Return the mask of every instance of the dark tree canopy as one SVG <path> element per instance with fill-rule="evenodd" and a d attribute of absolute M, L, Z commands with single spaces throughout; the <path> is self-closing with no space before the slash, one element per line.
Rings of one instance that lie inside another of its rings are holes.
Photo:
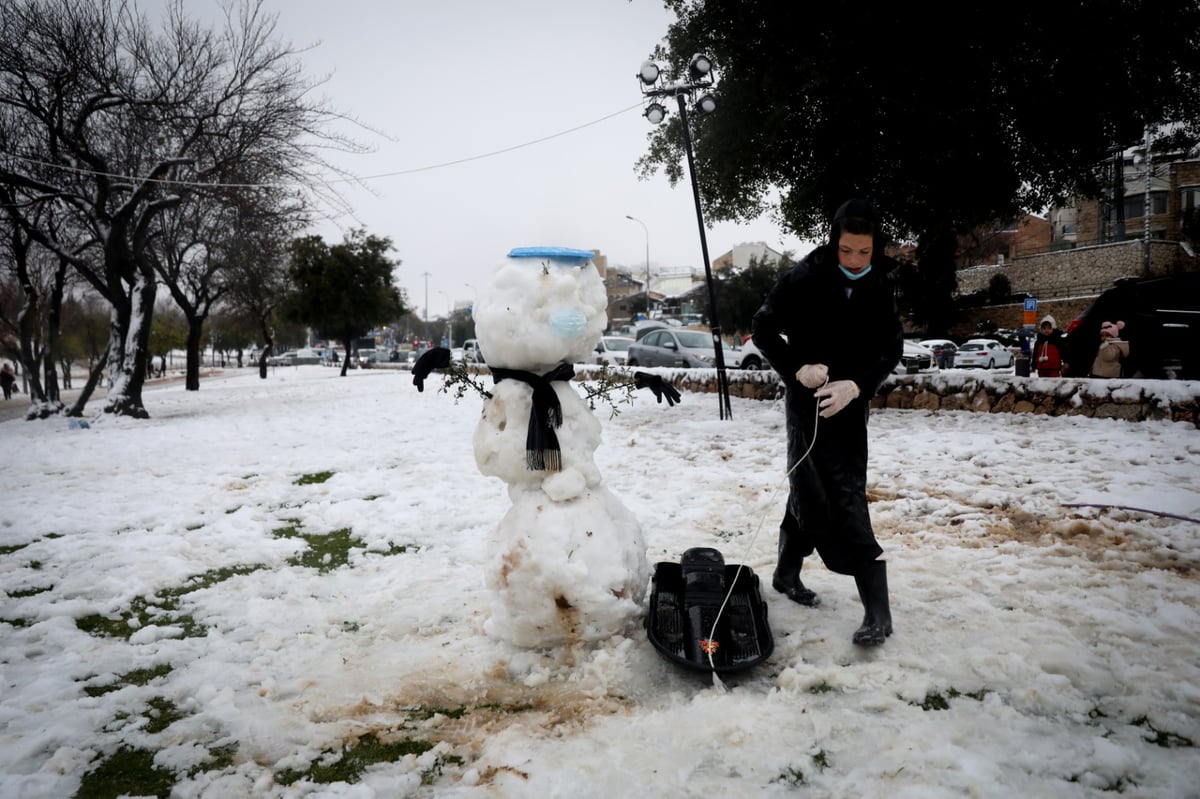
<path fill-rule="evenodd" d="M 800 236 L 824 236 L 831 212 L 849 196 L 871 196 L 905 237 L 947 225 L 969 227 L 1043 209 L 1051 200 L 1098 190 L 1098 167 L 1115 148 L 1140 144 L 1145 126 L 1172 121 L 1190 124 L 1200 134 L 1200 1 L 1184 0 L 1077 0 L 1010 7 L 963 4 L 949 14 L 943 6 L 863 0 L 850 10 L 832 3 L 797 6 L 776 0 L 666 0 L 679 19 L 670 29 L 661 59 L 679 72 L 696 51 L 711 54 L 718 74 L 717 112 L 693 120 L 697 172 L 709 217 L 721 220 L 751 217 L 762 211 L 774 187 L 782 192 L 782 223 Z M 653 134 L 650 152 L 638 163 L 644 174 L 664 166 L 673 179 L 684 176 L 677 118 Z"/>
<path fill-rule="evenodd" d="M 835 3 L 797 5 L 776 0 L 665 0 L 677 17 L 655 57 L 670 74 L 683 74 L 693 53 L 709 53 L 715 66 L 717 111 L 706 118 L 691 114 L 697 180 L 710 220 L 743 220 L 773 208 L 782 227 L 802 237 L 824 239 L 833 209 L 853 195 L 874 199 L 897 238 L 918 239 L 922 275 L 908 277 L 908 285 L 938 292 L 953 290 L 952 249 L 945 240 L 978 226 L 1007 221 L 1073 195 L 1095 196 L 1100 188 L 1100 166 L 1115 149 L 1140 144 L 1146 126 L 1178 122 L 1194 140 L 1200 125 L 1200 0 L 1078 0 L 1013 6 L 912 4 L 863 0 L 848 8 Z M 643 177 L 661 168 L 673 182 L 687 177 L 677 115 L 651 134 L 649 151 L 637 164 Z"/>
<path fill-rule="evenodd" d="M 375 327 L 401 317 L 406 311 L 402 294 L 394 282 L 394 271 L 400 262 L 389 259 L 386 254 L 394 248 L 389 238 L 370 235 L 360 229 L 349 232 L 341 244 L 328 246 L 320 236 L 303 237 L 294 241 L 289 276 L 291 287 L 282 310 L 284 317 L 310 326 L 321 336 L 343 342 L 347 357 L 343 362 L 343 375 L 351 352 L 351 343 Z"/>

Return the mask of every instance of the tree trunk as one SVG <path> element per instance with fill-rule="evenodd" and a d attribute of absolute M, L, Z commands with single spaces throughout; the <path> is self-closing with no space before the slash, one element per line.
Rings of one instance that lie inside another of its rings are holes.
<path fill-rule="evenodd" d="M 199 374 L 201 362 L 200 348 L 203 329 L 203 319 L 189 316 L 187 320 L 188 326 L 186 349 L 186 369 L 185 390 L 194 391 L 199 390 Z"/>
<path fill-rule="evenodd" d="M 157 283 L 138 270 L 135 274 L 133 286 L 129 294 L 128 322 L 123 328 L 125 334 L 122 338 L 122 327 L 116 326 L 114 339 L 110 344 L 110 385 L 104 412 L 140 418 L 150 418 L 143 404 L 142 397 L 148 359 L 148 343 Z M 114 307 L 114 325 L 119 321 Z"/>
<path fill-rule="evenodd" d="M 65 414 L 69 417 L 81 417 L 87 403 L 90 399 L 103 374 L 107 361 L 107 356 L 102 356 L 90 370 L 87 382 L 75 402 Z"/>

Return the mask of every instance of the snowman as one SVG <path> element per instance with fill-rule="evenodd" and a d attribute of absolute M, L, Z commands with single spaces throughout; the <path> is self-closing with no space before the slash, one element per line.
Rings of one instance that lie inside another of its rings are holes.
<path fill-rule="evenodd" d="M 481 292 L 473 312 L 478 342 L 495 381 L 472 439 L 479 472 L 505 481 L 512 506 L 496 527 L 485 578 L 496 599 L 485 632 L 521 647 L 540 648 L 601 640 L 623 632 L 638 617 L 649 574 L 642 531 L 636 517 L 605 486 L 593 459 L 601 437 L 601 424 L 571 384 L 572 364 L 583 361 L 593 350 L 607 324 L 607 294 L 589 251 L 554 247 L 515 248 L 496 269 L 486 290 Z"/>

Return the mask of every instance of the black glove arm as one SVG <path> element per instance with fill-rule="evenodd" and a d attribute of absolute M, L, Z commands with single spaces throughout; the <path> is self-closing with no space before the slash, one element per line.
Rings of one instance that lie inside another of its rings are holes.
<path fill-rule="evenodd" d="M 448 348 L 439 347 L 429 349 L 418 358 L 412 370 L 413 374 L 413 383 L 422 393 L 424 380 L 433 370 L 447 367 L 451 360 L 451 352 Z"/>
<path fill-rule="evenodd" d="M 679 393 L 671 384 L 664 381 L 661 376 L 639 371 L 634 374 L 635 388 L 649 388 L 655 395 L 657 400 L 661 405 L 664 395 L 667 399 L 668 405 L 671 406 L 680 401 L 681 397 Z"/>

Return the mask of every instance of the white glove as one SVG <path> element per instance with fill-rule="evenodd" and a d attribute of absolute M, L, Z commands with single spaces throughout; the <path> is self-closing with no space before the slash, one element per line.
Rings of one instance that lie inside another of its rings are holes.
<path fill-rule="evenodd" d="M 796 379 L 805 387 L 811 389 L 817 388 L 826 382 L 828 378 L 828 369 L 826 365 L 822 364 L 808 364 L 802 366 L 796 373 Z"/>
<path fill-rule="evenodd" d="M 820 401 L 819 405 L 820 409 L 819 416 L 823 418 L 829 418 L 836 414 L 846 407 L 850 401 L 859 396 L 860 391 L 856 383 L 851 380 L 839 380 L 831 383 L 817 390 L 814 395 Z"/>

